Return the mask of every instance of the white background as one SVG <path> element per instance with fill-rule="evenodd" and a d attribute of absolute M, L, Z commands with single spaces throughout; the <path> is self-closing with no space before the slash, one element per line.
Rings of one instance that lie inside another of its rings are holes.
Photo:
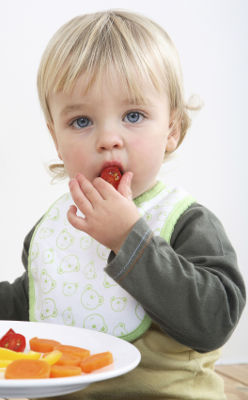
<path fill-rule="evenodd" d="M 180 54 L 184 76 L 187 97 L 195 93 L 200 95 L 206 106 L 194 117 L 192 127 L 176 158 L 165 167 L 166 179 L 175 180 L 193 194 L 198 200 L 213 211 L 221 220 L 237 252 L 241 271 L 248 283 L 247 228 L 247 184 L 248 180 L 247 155 L 248 144 L 247 103 L 248 84 L 247 79 L 247 32 L 248 1 L 244 0 L 154 0 L 150 1 L 128 0 L 105 1 L 59 0 L 10 0 L 0 2 L 0 119 L 1 123 L 0 138 L 0 177 L 1 181 L 0 234 L 0 280 L 12 281 L 24 271 L 21 262 L 22 244 L 24 237 L 53 201 L 67 189 L 67 182 L 52 185 L 44 165 L 57 158 L 39 106 L 36 90 L 36 74 L 41 55 L 52 34 L 66 21 L 79 14 L 110 8 L 122 8 L 143 13 L 156 21 L 164 27 L 172 38 Z M 248 329 L 247 307 L 239 325 L 223 352 L 222 362 L 233 362 L 248 361 L 247 333 Z"/>

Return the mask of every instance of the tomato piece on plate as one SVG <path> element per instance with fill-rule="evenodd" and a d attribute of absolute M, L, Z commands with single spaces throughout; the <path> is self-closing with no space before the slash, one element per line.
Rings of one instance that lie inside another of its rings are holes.
<path fill-rule="evenodd" d="M 17 352 L 23 352 L 25 350 L 26 344 L 26 340 L 24 336 L 18 333 L 17 333 L 12 337 L 11 344 L 11 349 Z"/>
<path fill-rule="evenodd" d="M 15 333 L 13 329 L 9 329 L 9 331 L 1 338 L 0 343 L 0 347 L 6 348 L 17 352 L 23 352 L 26 346 L 26 340 L 24 336 L 18 333 Z"/>
<path fill-rule="evenodd" d="M 3 343 L 8 339 L 14 334 L 16 333 L 14 331 L 11 327 L 0 340 L 0 345 L 1 347 L 5 347 L 1 345 L 1 343 Z"/>
<path fill-rule="evenodd" d="M 116 189 L 117 189 L 121 179 L 122 175 L 121 171 L 120 170 L 117 166 L 111 166 L 103 169 L 100 175 L 101 177 L 102 178 L 109 183 Z"/>

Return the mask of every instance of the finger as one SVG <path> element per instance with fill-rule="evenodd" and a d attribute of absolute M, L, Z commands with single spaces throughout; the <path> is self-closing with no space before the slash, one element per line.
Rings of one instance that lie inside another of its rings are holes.
<path fill-rule="evenodd" d="M 72 205 L 69 209 L 67 213 L 67 216 L 68 220 L 73 227 L 79 230 L 85 231 L 86 229 L 86 222 L 85 218 L 82 217 L 77 215 L 77 209 L 76 207 Z"/>
<path fill-rule="evenodd" d="M 116 189 L 109 183 L 100 177 L 94 179 L 93 184 L 96 189 L 102 198 L 103 199 L 105 200 L 111 196 L 115 195 L 116 193 Z"/>
<path fill-rule="evenodd" d="M 94 204 L 96 204 L 102 199 L 100 194 L 93 185 L 85 176 L 81 174 L 77 174 L 76 178 L 82 191 L 87 199 L 89 200 L 93 208 L 94 208 Z"/>
<path fill-rule="evenodd" d="M 90 202 L 84 194 L 81 189 L 77 180 L 75 179 L 71 179 L 69 183 L 69 186 L 72 197 L 74 202 L 81 212 L 85 215 L 86 215 L 91 212 L 93 208 Z"/>
<path fill-rule="evenodd" d="M 125 197 L 130 200 L 132 200 L 132 193 L 131 186 L 133 175 L 133 173 L 131 172 L 125 172 L 121 179 L 120 183 L 118 187 L 118 192 L 122 194 Z"/>

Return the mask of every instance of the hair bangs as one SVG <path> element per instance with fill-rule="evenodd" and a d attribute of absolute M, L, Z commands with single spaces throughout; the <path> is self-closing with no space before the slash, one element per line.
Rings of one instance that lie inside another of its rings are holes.
<path fill-rule="evenodd" d="M 150 82 L 153 87 L 158 91 L 164 90 L 164 79 L 161 79 L 161 72 L 158 73 L 159 64 L 157 54 L 150 50 L 155 46 L 150 43 L 152 39 L 143 29 L 139 30 L 134 28 L 130 29 L 130 23 L 119 16 L 110 13 L 108 14 L 99 15 L 99 19 L 85 25 L 85 29 L 82 29 L 82 22 L 80 18 L 74 19 L 73 25 L 73 29 L 68 26 L 62 42 L 60 36 L 60 31 L 58 31 L 49 47 L 48 53 L 54 56 L 47 62 L 42 64 L 47 66 L 47 70 L 43 70 L 43 81 L 42 85 L 46 93 L 46 98 L 52 93 L 60 91 L 68 92 L 72 90 L 79 76 L 84 72 L 87 80 L 86 91 L 99 80 L 104 79 L 106 73 L 110 79 L 113 69 L 117 75 L 122 86 L 127 88 L 128 95 L 131 100 L 136 103 L 145 101 L 142 94 L 142 82 Z M 60 37 L 60 46 L 56 43 Z M 51 51 L 51 47 L 54 47 L 54 51 Z"/>

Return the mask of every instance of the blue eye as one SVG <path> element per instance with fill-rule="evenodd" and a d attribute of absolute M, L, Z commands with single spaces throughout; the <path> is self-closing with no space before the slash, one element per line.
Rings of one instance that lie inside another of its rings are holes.
<path fill-rule="evenodd" d="M 127 119 L 128 122 L 133 123 L 141 122 L 144 117 L 140 112 L 139 112 L 134 111 L 127 113 L 124 119 L 125 120 Z"/>
<path fill-rule="evenodd" d="M 74 127 L 78 129 L 85 128 L 89 126 L 91 122 L 87 117 L 81 117 L 76 119 L 70 124 Z"/>

